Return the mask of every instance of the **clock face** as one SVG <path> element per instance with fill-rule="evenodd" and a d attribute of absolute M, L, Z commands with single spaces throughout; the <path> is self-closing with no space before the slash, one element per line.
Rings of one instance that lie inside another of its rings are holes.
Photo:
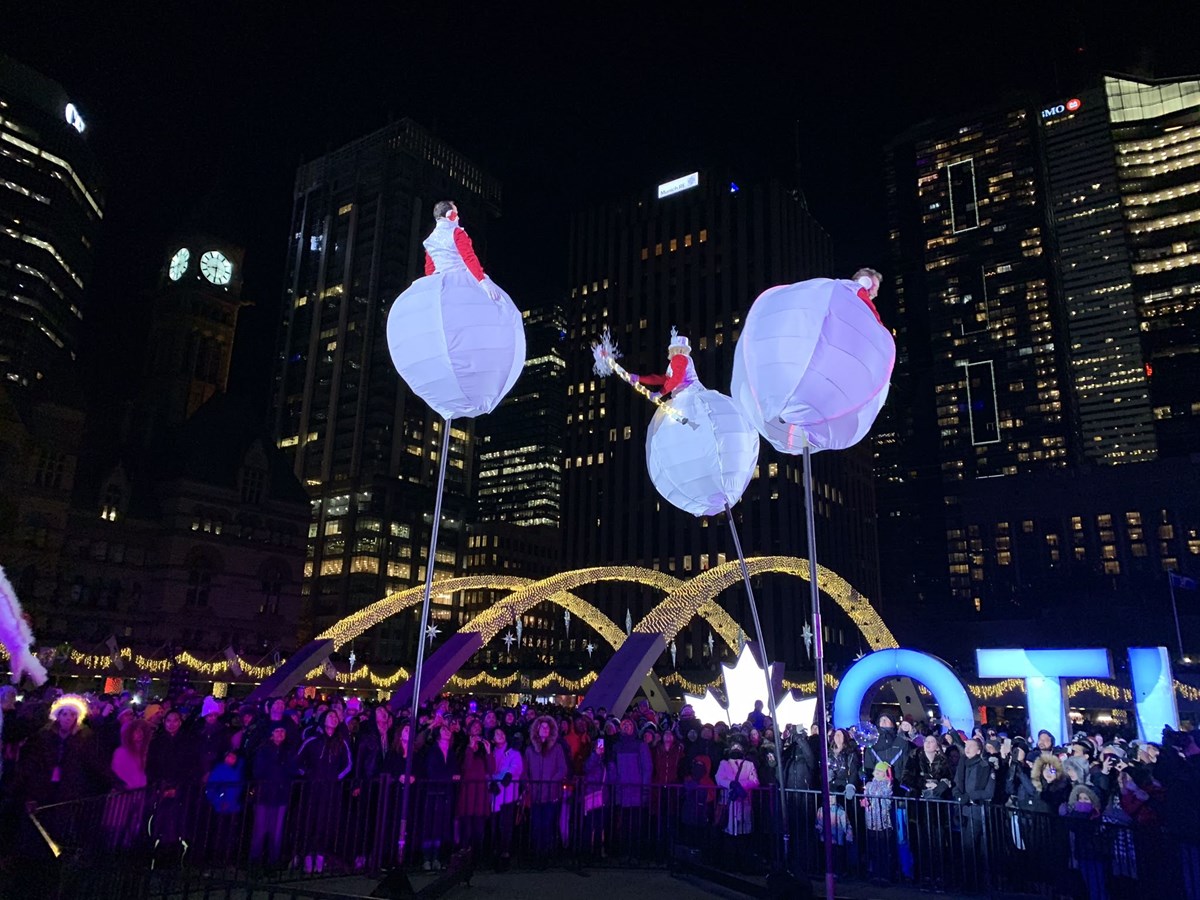
<path fill-rule="evenodd" d="M 180 248 L 171 259 L 168 272 L 169 276 L 172 281 L 178 281 L 185 273 L 188 267 L 190 260 L 190 251 L 186 248 Z"/>
<path fill-rule="evenodd" d="M 201 273 L 212 283 L 216 285 L 224 285 L 230 282 L 232 274 L 232 264 L 224 255 L 217 251 L 208 251 L 202 255 L 200 262 Z"/>

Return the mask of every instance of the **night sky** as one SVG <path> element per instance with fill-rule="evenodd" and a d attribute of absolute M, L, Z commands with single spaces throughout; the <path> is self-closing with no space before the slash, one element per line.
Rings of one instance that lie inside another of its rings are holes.
<path fill-rule="evenodd" d="M 147 308 L 172 233 L 194 221 L 247 247 L 244 296 L 257 305 L 243 312 L 231 388 L 266 402 L 282 287 L 292 185 L 297 164 L 407 115 L 424 124 L 502 180 L 505 215 L 493 225 L 487 266 L 522 307 L 564 295 L 564 216 L 571 210 L 710 165 L 728 166 L 746 180 L 763 175 L 794 177 L 798 123 L 802 184 L 814 214 L 833 235 L 840 269 L 884 264 L 883 144 L 912 124 L 1026 92 L 1047 102 L 1071 91 L 1088 71 L 1110 70 L 1169 76 L 1200 75 L 1200 3 L 1121 4 L 1053 3 L 895 4 L 867 13 L 875 4 L 589 4 L 469 3 L 412 5 L 309 3 L 66 3 L 9 1 L 0 14 L 0 50 L 60 82 L 88 120 L 88 137 L 107 176 L 107 215 L 88 301 L 83 363 L 94 391 L 124 392 L 140 366 Z M 837 21 L 827 10 L 853 8 Z"/>

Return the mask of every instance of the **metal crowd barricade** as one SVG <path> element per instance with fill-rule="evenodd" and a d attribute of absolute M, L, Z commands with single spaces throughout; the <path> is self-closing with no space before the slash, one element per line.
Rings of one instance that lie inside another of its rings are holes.
<path fill-rule="evenodd" d="M 376 875 L 398 867 L 418 871 L 446 863 L 453 848 L 469 847 L 473 866 L 500 868 L 693 865 L 739 876 L 763 876 L 780 865 L 782 849 L 778 792 L 765 785 L 736 800 L 714 786 L 618 784 L 573 778 L 561 783 L 523 784 L 510 805 L 491 783 L 417 781 L 411 793 L 410 838 L 400 845 L 401 783 L 391 777 L 365 782 L 296 782 L 283 788 L 251 783 L 224 787 L 210 783 L 172 794 L 153 789 L 119 793 L 41 808 L 24 818 L 14 854 L 29 865 L 17 873 L 25 896 L 103 896 L 109 884 L 112 896 L 149 895 L 130 886 L 138 877 L 166 885 L 176 878 L 275 884 L 350 872 Z M 1043 893 L 1111 889 L 1124 883 L 1162 886 L 1180 896 L 1200 896 L 1200 852 L 1195 841 L 1107 821 L 1026 812 L 995 804 L 969 805 L 939 800 L 866 798 L 836 797 L 832 827 L 838 878 L 961 893 L 997 891 Z M 784 804 L 791 834 L 789 870 L 820 879 L 824 863 L 819 791 L 786 791 Z"/>

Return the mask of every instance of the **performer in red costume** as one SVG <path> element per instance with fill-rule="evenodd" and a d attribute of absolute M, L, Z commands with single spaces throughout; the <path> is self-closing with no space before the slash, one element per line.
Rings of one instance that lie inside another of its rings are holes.
<path fill-rule="evenodd" d="M 668 352 L 669 363 L 666 375 L 638 375 L 630 373 L 630 382 L 653 386 L 661 386 L 662 390 L 651 395 L 652 400 L 666 399 L 696 385 L 701 386 L 691 359 L 691 350 L 688 338 L 677 334 L 673 327 Z"/>
<path fill-rule="evenodd" d="M 862 268 L 855 273 L 853 280 L 860 285 L 856 295 L 870 308 L 878 322 L 883 323 L 873 302 L 877 295 L 882 281 L 882 274 L 872 268 Z"/>
<path fill-rule="evenodd" d="M 492 300 L 500 301 L 504 295 L 486 274 L 473 249 L 472 241 L 461 225 L 456 204 L 451 201 L 440 201 L 434 206 L 435 228 L 423 243 L 426 251 L 424 272 L 425 276 L 465 269 L 472 275 Z"/>

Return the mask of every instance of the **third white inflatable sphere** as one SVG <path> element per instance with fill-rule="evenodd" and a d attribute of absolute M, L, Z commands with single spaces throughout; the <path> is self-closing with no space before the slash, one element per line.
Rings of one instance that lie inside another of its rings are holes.
<path fill-rule="evenodd" d="M 867 434 L 886 399 L 896 354 L 893 336 L 858 295 L 856 282 L 821 278 L 768 289 L 757 298 L 747 316 L 736 348 L 731 392 L 738 405 L 761 434 L 780 451 L 791 454 L 801 453 L 806 437 L 813 451 L 851 447 Z"/>

